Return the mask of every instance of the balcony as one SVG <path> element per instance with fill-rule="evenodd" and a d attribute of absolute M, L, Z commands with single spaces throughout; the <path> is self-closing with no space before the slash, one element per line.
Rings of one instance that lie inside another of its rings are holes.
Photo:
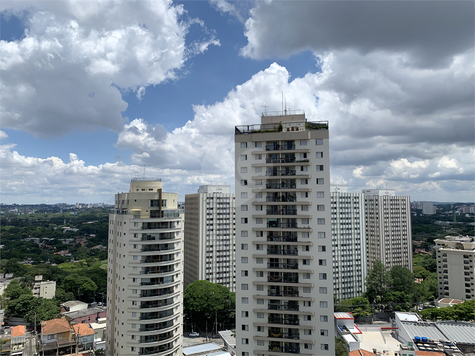
<path fill-rule="evenodd" d="M 165 240 L 174 239 L 176 238 L 175 233 L 176 232 L 168 232 L 168 233 L 148 234 L 142 234 L 141 240 L 144 241 L 154 241 Z"/>
<path fill-rule="evenodd" d="M 289 311 L 299 311 L 299 305 L 288 304 L 272 303 L 268 303 L 268 309 L 270 310 Z"/>
<path fill-rule="evenodd" d="M 280 183 L 267 183 L 265 189 L 296 189 L 296 184 L 295 182 L 289 183 L 282 182 Z"/>
<path fill-rule="evenodd" d="M 269 289 L 268 292 L 268 296 L 288 297 L 299 297 L 299 293 L 298 288 L 288 288 L 285 290 L 280 290 L 277 288 L 273 289 Z"/>
<path fill-rule="evenodd" d="M 278 209 L 268 208 L 266 211 L 266 215 L 297 215 L 297 209 Z"/>
<path fill-rule="evenodd" d="M 287 170 L 270 170 L 266 171 L 266 176 L 295 176 L 297 172 L 296 171 L 295 169 L 291 169 Z"/>
<path fill-rule="evenodd" d="M 169 295 L 174 293 L 174 288 L 172 287 L 170 287 L 168 288 L 156 290 L 143 290 L 141 294 L 140 295 L 141 298 L 153 297 Z"/>
<path fill-rule="evenodd" d="M 146 324 L 140 325 L 139 331 L 142 332 L 156 331 L 159 330 L 168 328 L 173 326 L 173 321 L 166 321 L 168 322 L 150 324 Z"/>
<path fill-rule="evenodd" d="M 284 263 L 268 262 L 267 267 L 267 268 L 280 269 L 298 269 L 299 267 L 298 263 Z"/>
<path fill-rule="evenodd" d="M 171 229 L 176 229 L 177 227 L 175 222 L 173 221 L 171 222 L 147 222 L 142 224 L 142 230 L 148 230 Z"/>
<path fill-rule="evenodd" d="M 139 339 L 139 343 L 148 343 L 164 341 L 172 338 L 175 336 L 173 332 L 170 332 L 166 333 L 157 335 L 143 336 Z"/>
<path fill-rule="evenodd" d="M 170 305 L 174 304 L 174 300 L 173 298 L 169 298 L 169 299 L 157 301 L 151 301 L 141 302 L 140 307 L 141 309 L 156 308 L 164 307 Z"/>
<path fill-rule="evenodd" d="M 267 237 L 267 241 L 282 242 L 296 242 L 298 241 L 297 234 L 295 233 L 287 233 L 289 234 L 275 235 L 268 235 Z"/>
<path fill-rule="evenodd" d="M 297 256 L 298 254 L 298 249 L 296 248 L 286 248 L 274 247 L 271 247 L 267 248 L 267 255 L 286 255 Z"/>
<path fill-rule="evenodd" d="M 293 142 L 284 142 L 284 144 L 274 143 L 267 144 L 265 147 L 266 151 L 285 150 L 294 150 L 295 148 L 295 143 Z"/>
<path fill-rule="evenodd" d="M 154 347 L 144 347 L 140 348 L 139 355 L 152 355 L 154 354 L 163 352 L 168 351 L 173 349 L 173 343 L 168 343 L 167 345 L 163 345 Z"/>
<path fill-rule="evenodd" d="M 165 311 L 161 312 L 147 313 L 141 313 L 140 320 L 145 320 L 160 319 L 168 317 L 173 315 L 173 309 Z"/>
<path fill-rule="evenodd" d="M 142 252 L 156 252 L 174 250 L 175 248 L 175 244 L 171 243 L 173 244 L 163 244 L 147 245 L 143 245 L 141 251 Z"/>
<path fill-rule="evenodd" d="M 174 277 L 172 276 L 168 277 L 158 278 L 147 279 L 149 278 L 143 278 L 140 284 L 140 285 L 145 286 L 156 285 L 160 285 L 174 283 Z"/>
<path fill-rule="evenodd" d="M 174 261 L 175 260 L 175 256 L 172 254 L 168 255 L 162 256 L 148 256 L 140 260 L 140 263 L 158 263 Z"/>
<path fill-rule="evenodd" d="M 266 198 L 266 202 L 296 202 L 297 200 L 297 198 L 295 194 L 281 194 L 283 195 L 277 194 L 273 194 L 275 195 L 268 195 Z"/>
<path fill-rule="evenodd" d="M 299 281 L 298 276 L 291 277 L 273 276 L 268 276 L 267 280 L 268 282 L 283 283 L 299 283 Z"/>
<path fill-rule="evenodd" d="M 175 270 L 174 266 L 165 266 L 161 267 L 146 267 L 141 270 L 140 274 L 156 274 L 172 272 Z"/>
<path fill-rule="evenodd" d="M 300 339 L 299 334 L 300 333 L 296 332 L 283 333 L 282 329 L 280 329 L 270 328 L 270 329 L 268 332 L 268 337 L 272 338 L 291 339 L 297 340 Z M 291 330 L 293 329 L 288 329 Z"/>

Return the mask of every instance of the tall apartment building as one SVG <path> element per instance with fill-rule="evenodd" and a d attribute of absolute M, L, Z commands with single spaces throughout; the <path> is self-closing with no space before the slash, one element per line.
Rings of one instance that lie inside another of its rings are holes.
<path fill-rule="evenodd" d="M 38 275 L 36 276 L 35 277 L 35 283 L 33 289 L 33 296 L 40 298 L 51 299 L 55 298 L 56 286 L 56 281 L 43 281 L 43 277 L 42 275 Z"/>
<path fill-rule="evenodd" d="M 345 185 L 331 185 L 331 213 L 332 235 L 333 271 L 333 285 L 335 298 L 340 301 L 361 296 L 365 291 L 365 281 L 367 273 L 366 250 L 364 206 L 364 197 L 363 193 L 356 193 L 348 192 L 348 187 Z"/>
<path fill-rule="evenodd" d="M 177 209 L 177 193 L 163 193 L 161 180 L 133 179 L 130 184 L 130 192 L 115 194 L 115 209 L 111 212 L 109 224 L 107 302 L 106 352 L 109 356 L 149 355 L 164 356 L 181 355 L 182 343 L 182 285 L 183 281 L 182 258 L 182 220 Z"/>
<path fill-rule="evenodd" d="M 474 279 L 475 269 L 475 238 L 467 236 L 462 237 L 446 236 L 445 239 L 436 239 L 437 270 L 438 278 L 438 289 L 440 298 L 450 298 L 464 300 L 475 299 L 475 293 Z"/>
<path fill-rule="evenodd" d="M 431 215 L 435 213 L 435 210 L 432 202 L 424 201 L 422 203 L 422 214 L 427 215 Z"/>
<path fill-rule="evenodd" d="M 261 124 L 240 126 L 235 128 L 236 226 L 236 345 L 238 356 L 299 354 L 304 355 L 334 355 L 333 285 L 332 270 L 328 122 L 307 122 L 304 112 L 263 114 Z"/>
<path fill-rule="evenodd" d="M 394 189 L 370 189 L 363 191 L 365 198 L 365 214 L 367 253 L 367 261 L 368 269 L 371 269 L 375 260 L 380 260 L 389 269 L 396 265 L 405 267 L 412 271 L 413 267 L 412 258 L 412 240 L 411 221 L 410 196 L 396 196 Z"/>
<path fill-rule="evenodd" d="M 231 191 L 231 186 L 225 185 L 207 185 L 200 186 L 196 194 L 189 194 L 185 196 L 184 263 L 184 277 L 185 287 L 197 280 L 205 280 L 228 287 L 230 291 L 235 292 L 235 196 Z"/>

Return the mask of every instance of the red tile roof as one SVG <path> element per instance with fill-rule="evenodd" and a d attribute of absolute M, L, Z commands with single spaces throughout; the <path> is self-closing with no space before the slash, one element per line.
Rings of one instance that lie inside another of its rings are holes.
<path fill-rule="evenodd" d="M 42 334 L 45 335 L 61 333 L 70 331 L 71 329 L 69 322 L 65 319 L 53 319 L 51 320 L 45 321 L 41 323 L 42 330 Z"/>
<path fill-rule="evenodd" d="M 419 356 L 445 356 L 445 353 L 441 352 L 437 352 L 423 351 L 415 351 L 415 353 Z"/>
<path fill-rule="evenodd" d="M 94 330 L 86 324 L 82 323 L 74 325 L 73 326 L 74 330 L 77 336 L 79 333 L 81 337 L 82 336 L 90 335 L 94 334 Z"/>
<path fill-rule="evenodd" d="M 11 333 L 11 336 L 14 337 L 24 336 L 26 333 L 26 326 L 24 325 L 13 326 Z"/>

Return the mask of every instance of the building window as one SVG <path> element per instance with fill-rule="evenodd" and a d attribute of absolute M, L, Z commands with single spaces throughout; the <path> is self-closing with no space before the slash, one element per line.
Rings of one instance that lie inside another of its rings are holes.
<path fill-rule="evenodd" d="M 241 302 L 243 304 L 248 304 L 249 300 L 248 297 L 242 297 Z"/>
<path fill-rule="evenodd" d="M 249 344 L 249 339 L 247 338 L 242 338 L 242 344 Z"/>
<path fill-rule="evenodd" d="M 320 301 L 320 308 L 328 308 L 328 302 L 326 301 Z"/>
<path fill-rule="evenodd" d="M 308 192 L 301 192 L 301 198 L 308 198 Z"/>
<path fill-rule="evenodd" d="M 319 245 L 318 247 L 318 251 L 321 252 L 326 252 L 326 246 L 324 245 Z"/>
<path fill-rule="evenodd" d="M 247 180 L 241 180 L 241 186 L 247 186 L 248 185 Z"/>
<path fill-rule="evenodd" d="M 318 218 L 317 220 L 317 224 L 320 225 L 325 225 L 325 219 L 323 218 Z"/>
<path fill-rule="evenodd" d="M 247 142 L 241 142 L 240 145 L 241 148 L 247 148 Z"/>
<path fill-rule="evenodd" d="M 247 311 L 242 311 L 241 314 L 242 317 L 245 318 L 249 317 L 249 312 Z"/>
<path fill-rule="evenodd" d="M 304 301 L 304 307 L 311 307 L 311 301 Z"/>
<path fill-rule="evenodd" d="M 303 293 L 311 293 L 311 287 L 303 287 Z"/>
<path fill-rule="evenodd" d="M 320 315 L 320 321 L 323 322 L 328 322 L 328 316 L 326 315 Z"/>
<path fill-rule="evenodd" d="M 248 244 L 241 244 L 241 249 L 244 250 L 248 250 Z"/>
<path fill-rule="evenodd" d="M 325 237 L 325 232 L 318 232 L 318 238 L 324 239 L 326 236 Z"/>
<path fill-rule="evenodd" d="M 264 276 L 263 271 L 257 271 L 256 273 L 256 277 L 259 277 L 257 278 L 262 277 Z"/>
<path fill-rule="evenodd" d="M 326 280 L 327 278 L 327 274 L 325 273 L 319 273 L 319 279 L 322 280 Z"/>
<path fill-rule="evenodd" d="M 264 300 L 262 299 L 257 299 L 257 304 L 264 304 Z"/>
<path fill-rule="evenodd" d="M 300 184 L 303 185 L 307 185 L 308 183 L 308 179 L 300 179 Z"/>
<path fill-rule="evenodd" d="M 249 356 L 249 353 L 247 352 L 242 352 L 241 356 Z"/>
<path fill-rule="evenodd" d="M 256 285 L 256 290 L 259 291 L 263 291 L 264 290 L 264 286 L 262 285 Z"/>
<path fill-rule="evenodd" d="M 256 258 L 256 264 L 263 264 L 263 258 Z"/>
<path fill-rule="evenodd" d="M 248 222 L 248 218 L 241 218 L 241 224 L 247 224 Z"/>
<path fill-rule="evenodd" d="M 308 350 L 312 349 L 312 345 L 310 344 L 305 343 L 304 346 L 305 349 L 310 349 Z"/>
<path fill-rule="evenodd" d="M 302 211 L 308 211 L 309 209 L 308 205 L 302 205 L 301 208 Z"/>
<path fill-rule="evenodd" d="M 317 198 L 324 198 L 324 192 L 322 191 L 317 191 Z"/>
<path fill-rule="evenodd" d="M 316 145 L 323 145 L 323 139 L 316 139 L 315 141 Z"/>
<path fill-rule="evenodd" d="M 241 284 L 241 290 L 248 290 L 248 284 Z"/>
<path fill-rule="evenodd" d="M 135 289 L 133 289 L 132 292 L 132 294 L 137 294 L 137 290 Z"/>
<path fill-rule="evenodd" d="M 246 264 L 248 263 L 248 257 L 241 257 L 241 263 Z"/>
<path fill-rule="evenodd" d="M 303 279 L 310 279 L 310 273 L 303 273 Z"/>
<path fill-rule="evenodd" d="M 321 185 L 325 184 L 324 183 L 324 178 L 317 178 L 316 180 L 316 184 Z"/>
<path fill-rule="evenodd" d="M 241 173 L 247 173 L 247 167 L 241 167 Z"/>
<path fill-rule="evenodd" d="M 302 238 L 309 238 L 309 233 L 307 232 L 303 232 L 302 234 Z"/>
<path fill-rule="evenodd" d="M 319 259 L 319 265 L 322 266 L 326 266 L 327 264 L 326 265 L 326 260 L 324 259 Z"/>
<path fill-rule="evenodd" d="M 319 287 L 319 293 L 322 294 L 327 294 L 327 287 Z"/>
<path fill-rule="evenodd" d="M 316 171 L 324 171 L 324 166 L 322 165 L 316 165 Z"/>
<path fill-rule="evenodd" d="M 264 328 L 261 326 L 257 326 L 257 332 L 264 332 Z"/>
<path fill-rule="evenodd" d="M 323 205 L 317 205 L 317 211 L 325 211 L 325 206 Z"/>
<path fill-rule="evenodd" d="M 304 321 L 311 321 L 311 315 L 304 315 Z"/>
<path fill-rule="evenodd" d="M 304 329 L 304 335 L 311 335 L 311 329 Z"/>
<path fill-rule="evenodd" d="M 248 193 L 246 192 L 241 192 L 241 198 L 244 199 L 248 198 Z"/>
<path fill-rule="evenodd" d="M 323 158 L 323 152 L 316 152 L 316 158 Z"/>
<path fill-rule="evenodd" d="M 320 329 L 320 335 L 323 336 L 328 336 L 328 330 L 324 329 Z"/>
<path fill-rule="evenodd" d="M 262 318 L 263 320 L 264 316 L 264 313 L 260 312 L 259 312 L 257 313 L 256 314 L 257 319 L 258 318 Z"/>
<path fill-rule="evenodd" d="M 255 167 L 255 173 L 261 173 L 262 171 L 262 167 Z"/>
<path fill-rule="evenodd" d="M 241 205 L 241 211 L 248 211 L 248 205 Z"/>
<path fill-rule="evenodd" d="M 309 219 L 307 218 L 302 218 L 301 221 L 302 225 L 308 225 L 309 223 Z"/>
<path fill-rule="evenodd" d="M 258 198 L 262 198 L 262 192 L 258 192 L 260 193 L 256 193 L 255 197 Z"/>
<path fill-rule="evenodd" d="M 246 277 L 248 276 L 248 270 L 242 270 L 241 272 L 241 276 Z"/>
<path fill-rule="evenodd" d="M 258 160 L 262 160 L 262 154 L 257 154 L 256 156 L 255 154 L 255 159 Z"/>
<path fill-rule="evenodd" d="M 248 231 L 243 230 L 242 232 L 241 230 L 241 237 L 248 237 Z"/>
<path fill-rule="evenodd" d="M 241 155 L 241 161 L 246 161 L 247 159 L 247 155 Z"/>
<path fill-rule="evenodd" d="M 263 224 L 263 219 L 261 218 L 256 218 L 256 224 Z"/>
<path fill-rule="evenodd" d="M 255 147 L 257 148 L 262 147 L 262 142 L 255 142 Z"/>

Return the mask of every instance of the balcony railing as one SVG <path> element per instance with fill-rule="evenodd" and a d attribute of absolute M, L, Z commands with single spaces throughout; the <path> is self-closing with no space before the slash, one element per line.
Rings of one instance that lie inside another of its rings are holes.
<path fill-rule="evenodd" d="M 288 333 L 276 332 L 269 331 L 268 333 L 268 337 L 274 338 L 291 339 L 297 340 L 300 339 L 299 334 L 300 333 Z"/>
<path fill-rule="evenodd" d="M 139 343 L 148 343 L 164 341 L 170 339 L 174 337 L 174 333 L 172 332 L 168 332 L 168 333 L 156 335 L 154 335 L 142 337 L 139 339 Z"/>
<path fill-rule="evenodd" d="M 266 215 L 297 215 L 297 209 L 267 209 L 266 211 Z"/>
<path fill-rule="evenodd" d="M 147 257 L 140 260 L 141 263 L 158 263 L 174 261 L 175 260 L 175 256 L 173 255 L 167 255 L 163 256 L 147 256 Z"/>
<path fill-rule="evenodd" d="M 141 309 L 156 308 L 164 307 L 170 305 L 172 305 L 174 302 L 173 298 L 171 298 L 169 299 L 157 301 L 151 301 L 141 302 L 140 307 Z"/>
<path fill-rule="evenodd" d="M 282 269 L 298 269 L 299 266 L 298 263 L 282 263 L 268 262 L 267 267 L 267 268 Z"/>
<path fill-rule="evenodd" d="M 297 283 L 299 282 L 298 277 L 291 277 L 273 276 L 268 276 L 267 280 L 269 281 L 267 282 L 284 283 Z"/>
<path fill-rule="evenodd" d="M 294 150 L 295 148 L 295 143 L 291 142 L 293 143 L 288 143 L 280 144 L 276 143 L 272 144 L 268 144 L 265 146 L 266 150 L 266 151 L 285 150 Z"/>
<path fill-rule="evenodd" d="M 140 273 L 141 274 L 155 274 L 172 272 L 175 270 L 174 267 L 175 266 L 165 266 L 161 267 L 147 267 L 142 269 Z"/>
<path fill-rule="evenodd" d="M 268 305 L 268 309 L 272 310 L 291 311 L 299 311 L 299 306 L 297 305 L 281 304 L 277 304 L 269 303 Z"/>
<path fill-rule="evenodd" d="M 267 255 L 288 255 L 297 256 L 298 254 L 298 249 L 288 249 L 272 248 L 268 248 L 267 251 Z"/>
<path fill-rule="evenodd" d="M 243 125 L 235 126 L 235 134 L 237 135 L 258 133 L 279 132 L 283 131 L 283 125 L 279 123 L 272 123 L 268 124 Z M 311 122 L 309 121 L 303 121 L 301 122 L 292 122 L 296 125 L 300 123 L 304 124 L 305 130 L 328 130 L 329 125 L 328 121 Z M 294 115 L 300 115 L 304 114 L 303 111 L 294 111 L 298 114 L 292 114 L 288 109 L 287 111 L 274 113 L 274 112 L 263 113 L 262 116 L 283 116 L 284 120 L 287 114 Z"/>
<path fill-rule="evenodd" d="M 299 319 L 297 318 L 274 318 L 270 317 L 269 319 L 268 317 L 268 323 L 274 324 L 291 325 L 299 325 Z"/>
<path fill-rule="evenodd" d="M 174 293 L 174 288 L 165 288 L 167 289 L 153 290 L 144 290 L 140 295 L 140 297 L 144 298 L 149 297 L 153 297 L 160 296 L 169 295 Z"/>
<path fill-rule="evenodd" d="M 268 290 L 268 296 L 272 296 L 289 297 L 299 297 L 299 293 L 298 290 L 289 290 L 285 291 L 273 290 Z"/>
<path fill-rule="evenodd" d="M 290 170 L 274 170 L 266 171 L 266 176 L 292 176 L 296 175 L 296 170 L 294 169 Z"/>
<path fill-rule="evenodd" d="M 141 313 L 140 320 L 144 320 L 159 319 L 168 317 L 173 315 L 173 310 L 167 310 L 167 311 L 151 313 Z"/>
<path fill-rule="evenodd" d="M 267 237 L 267 241 L 284 242 L 297 242 L 298 240 L 297 234 L 295 233 L 290 233 L 292 234 L 274 235 L 268 235 Z"/>
<path fill-rule="evenodd" d="M 150 355 L 167 351 L 173 349 L 173 343 L 168 343 L 167 345 L 163 345 L 154 347 L 146 347 L 140 348 L 139 355 Z"/>
<path fill-rule="evenodd" d="M 266 198 L 266 202 L 296 202 L 297 200 L 297 199 L 296 195 L 283 195 L 279 196 L 267 196 Z"/>
<path fill-rule="evenodd" d="M 140 326 L 139 331 L 142 332 L 154 331 L 168 328 L 173 326 L 173 321 L 169 321 L 167 322 L 151 324 L 145 324 Z"/>

